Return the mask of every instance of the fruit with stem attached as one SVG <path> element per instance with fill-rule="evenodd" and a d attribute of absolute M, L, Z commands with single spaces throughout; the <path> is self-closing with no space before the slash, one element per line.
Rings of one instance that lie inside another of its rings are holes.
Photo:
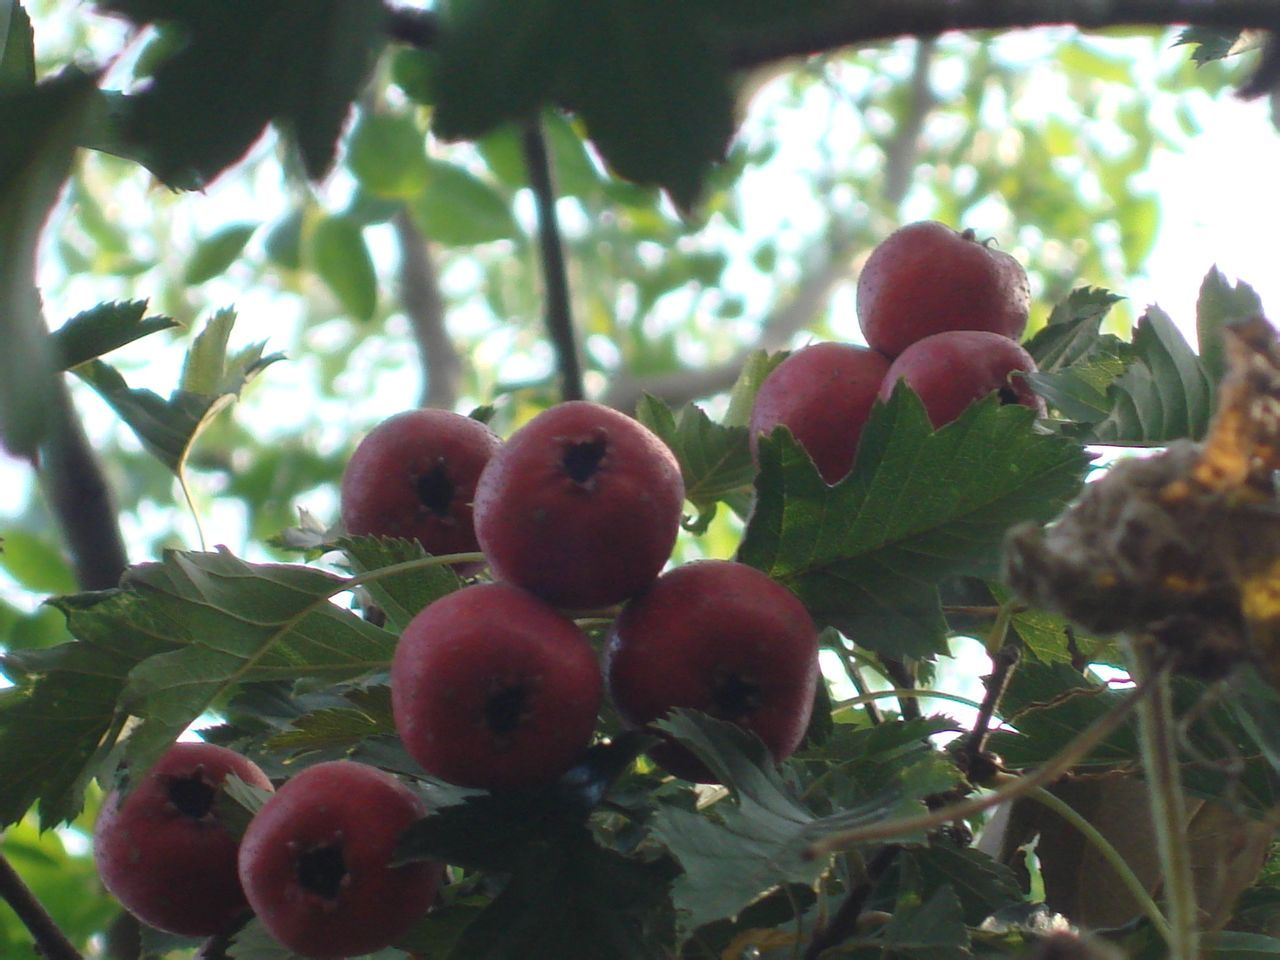
<path fill-rule="evenodd" d="M 856 309 L 862 332 L 869 345 L 892 359 L 902 353 L 908 346 L 928 336 L 950 330 L 983 330 L 1019 340 L 1029 318 L 1030 290 L 1026 271 L 1015 258 L 977 239 L 972 230 L 958 232 L 943 223 L 924 221 L 906 225 L 891 234 L 872 251 L 858 277 Z"/>
<path fill-rule="evenodd" d="M 442 410 L 424 409 L 402 412 L 380 423 L 359 444 L 347 464 L 341 484 L 341 512 L 345 529 L 353 535 L 372 535 L 417 540 L 428 553 L 439 555 L 478 551 L 471 511 L 476 483 L 484 467 L 501 444 L 501 439 L 479 420 Z"/>
<path fill-rule="evenodd" d="M 950 331 L 925 338 L 907 348 L 891 365 L 881 385 L 880 396 L 887 402 L 899 380 L 905 380 L 920 398 L 935 429 L 954 420 L 973 402 L 993 392 L 998 393 L 1001 403 L 1015 403 L 1030 407 L 1043 417 L 1046 411 L 1044 402 L 1031 388 L 1023 374 L 1035 372 L 1037 368 L 1033 358 L 1017 343 L 998 334 L 980 331 Z"/>
<path fill-rule="evenodd" d="M 126 909 L 151 926 L 176 934 L 205 937 L 222 933 L 249 910 L 237 873 L 237 838 L 220 816 L 214 801 L 223 782 L 232 774 L 256 789 L 271 790 L 272 783 L 254 762 L 231 750 L 204 742 L 179 742 L 170 747 L 125 797 L 115 790 L 106 797 L 95 827 L 93 842 L 95 863 L 104 885 Z"/>
<path fill-rule="evenodd" d="M 420 861 L 391 866 L 400 835 L 427 812 L 424 802 L 395 776 L 371 766 L 351 761 L 329 761 L 310 766 L 287 781 L 254 816 L 243 837 L 239 855 L 239 872 L 249 903 L 268 932 L 285 947 L 303 956 L 325 960 L 362 954 L 385 948 L 404 935 L 431 905 L 442 872 L 438 864 Z"/>
<path fill-rule="evenodd" d="M 798 747 L 808 726 L 819 676 L 817 629 L 799 598 L 756 568 L 732 561 L 707 560 L 688 563 L 663 574 L 647 592 L 629 602 L 616 620 L 605 645 L 605 682 L 615 706 L 626 721 L 639 727 L 661 718 L 675 707 L 694 708 L 757 733 L 777 762 L 786 758 Z M 649 752 L 664 769 L 687 779 L 710 782 L 715 778 L 703 764 L 677 743 L 663 742 Z"/>
<path fill-rule="evenodd" d="M 684 490 L 679 464 L 664 443 L 638 421 L 610 408 L 583 400 L 548 408 L 515 432 L 483 471 L 475 494 L 475 524 L 480 545 L 496 578 L 514 583 L 563 608 L 586 609 L 611 605 L 638 593 L 654 580 L 671 554 L 682 514 Z"/>
<path fill-rule="evenodd" d="M 758 457 L 759 435 L 771 433 L 778 425 L 787 427 L 800 445 L 808 452 L 826 483 L 835 484 L 850 471 L 861 434 L 890 362 L 880 353 L 854 345 L 830 342 L 810 345 L 791 354 L 769 373 L 758 390 L 750 423 L 750 444 L 753 457 Z"/>
<path fill-rule="evenodd" d="M 459 785 L 494 789 L 535 785 L 552 781 L 580 759 L 590 742 L 602 697 L 602 682 L 597 657 L 583 632 L 571 621 L 537 597 L 505 582 L 471 585 L 440 598 L 420 612 L 406 627 L 397 646 L 390 677 L 395 725 L 407 750 L 429 773 Z"/>

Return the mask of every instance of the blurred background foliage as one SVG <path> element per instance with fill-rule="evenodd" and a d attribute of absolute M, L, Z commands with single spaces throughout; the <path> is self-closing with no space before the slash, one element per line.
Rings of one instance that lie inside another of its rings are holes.
<path fill-rule="evenodd" d="M 859 340 L 852 285 L 864 256 L 896 225 L 925 217 L 974 228 L 1025 263 L 1033 281 L 1033 331 L 1068 291 L 1085 283 L 1123 291 L 1145 267 L 1161 226 L 1160 195 L 1149 173 L 1156 155 L 1184 147 L 1249 66 L 1238 57 L 1196 65 L 1174 31 L 1127 30 L 1084 36 L 1068 28 L 894 42 L 772 67 L 741 78 L 736 93 L 742 126 L 695 210 L 684 217 L 660 191 L 613 179 L 575 121 L 556 113 L 542 117 L 555 175 L 588 396 L 632 411 L 645 391 L 674 404 L 700 397 L 716 409 L 751 350 L 779 350 L 815 339 Z M 423 53 L 389 47 L 345 132 L 334 173 L 316 185 L 270 130 L 238 165 L 198 193 L 173 192 L 132 161 L 84 149 L 45 233 L 38 278 L 51 327 L 103 301 L 144 300 L 178 325 L 114 352 L 110 361 L 131 385 L 170 394 L 194 336 L 219 309 L 235 308 L 234 342 L 285 354 L 201 434 L 188 460 L 188 486 L 206 538 L 249 558 L 280 556 L 267 542 L 306 508 L 324 525 L 336 519 L 336 486 L 348 453 L 376 421 L 420 402 L 464 411 L 493 403 L 495 429 L 504 434 L 558 398 L 555 355 L 546 338 L 535 212 L 517 129 L 505 127 L 472 143 L 445 143 L 429 133 L 434 95 Z M 0 647 L 26 650 L 67 639 L 60 613 L 37 605 L 44 595 L 75 590 L 74 578 L 27 465 L 12 459 L 0 465 Z M 131 561 L 157 556 L 164 547 L 198 545 L 199 533 L 177 482 L 91 388 L 72 380 L 74 400 L 115 492 Z M 105 87 L 138 88 L 175 40 L 169 32 L 132 27 L 65 0 L 28 0 L 41 77 L 69 62 L 109 63 Z M 114 913 L 97 889 L 83 834 L 71 828 L 41 842 L 26 822 L 5 836 L 6 852 L 75 940 L 86 942 Z M 707 536 L 681 549 L 726 557 L 739 543 L 740 522 L 722 510 Z M 16 956 L 27 935 L 0 906 L 0 955 Z M 1121 304 L 1110 322 L 1124 330 L 1141 307 Z"/>

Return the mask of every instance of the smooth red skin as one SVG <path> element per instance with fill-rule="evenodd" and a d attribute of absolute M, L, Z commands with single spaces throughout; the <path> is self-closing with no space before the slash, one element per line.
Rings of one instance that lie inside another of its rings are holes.
<path fill-rule="evenodd" d="M 935 429 L 955 419 L 973 402 L 994 391 L 1009 390 L 1004 402 L 1016 402 L 1034 409 L 1040 417 L 1046 413 L 1045 401 L 1033 392 L 1024 378 L 1013 374 L 1034 372 L 1037 368 L 1032 357 L 1014 341 L 997 334 L 978 331 L 952 331 L 928 337 L 912 345 L 891 364 L 880 389 L 880 397 L 887 401 L 898 381 L 903 378 L 919 396 Z"/>
<path fill-rule="evenodd" d="M 578 760 L 590 743 L 604 692 L 598 661 L 588 639 L 574 623 L 535 596 L 504 582 L 473 585 L 442 597 L 420 612 L 406 627 L 397 646 L 391 673 L 392 702 L 396 728 L 408 752 L 431 774 L 462 786 L 500 789 L 537 785 L 554 780 Z M 519 684 L 528 686 L 523 719 L 513 730 L 495 734 L 485 720 L 485 705 L 489 695 Z"/>
<path fill-rule="evenodd" d="M 821 343 L 801 348 L 782 361 L 765 379 L 758 391 L 750 423 L 750 448 L 757 465 L 759 436 L 771 434 L 776 427 L 785 425 L 814 461 L 825 482 L 835 484 L 851 470 L 861 434 L 889 366 L 888 358 L 875 351 L 849 344 Z"/>
<path fill-rule="evenodd" d="M 747 715 L 729 719 L 758 734 L 778 762 L 791 755 L 800 744 L 809 723 L 819 672 L 817 631 L 811 616 L 796 596 L 755 568 L 731 561 L 707 560 L 682 565 L 662 575 L 649 591 L 629 603 L 615 621 L 604 650 L 606 686 L 622 718 L 638 727 L 664 717 L 672 708 L 685 707 L 717 715 L 713 694 L 718 676 L 731 673 L 759 684 L 761 705 Z M 671 742 L 652 748 L 649 755 L 667 771 L 691 781 L 716 782 L 713 774 L 685 749 Z"/>
<path fill-rule="evenodd" d="M 341 483 L 341 512 L 344 525 L 352 535 L 374 535 L 418 540 L 427 552 L 436 555 L 478 551 L 472 512 L 476 483 L 487 462 L 501 446 L 502 440 L 480 421 L 444 410 L 423 409 L 403 412 L 380 423 L 358 445 L 348 463 Z M 416 480 L 442 462 L 455 489 L 446 515 L 437 514 L 420 500 Z"/>
<path fill-rule="evenodd" d="M 858 278 L 856 307 L 861 329 L 869 345 L 893 359 L 912 344 L 928 336 L 950 330 L 985 330 L 1016 340 L 1023 336 L 1029 315 L 1030 292 L 1026 271 L 1015 258 L 936 221 L 923 221 L 904 226 L 888 236 L 871 252 Z"/>
<path fill-rule="evenodd" d="M 149 925 L 176 934 L 200 937 L 220 934 L 249 910 L 237 873 L 237 841 L 213 811 L 198 820 L 181 812 L 169 801 L 169 783 L 197 775 L 211 786 L 218 786 L 232 773 L 253 787 L 270 790 L 273 784 L 256 764 L 232 750 L 202 742 L 176 742 L 120 804 L 118 791 L 108 794 L 95 827 L 93 843 L 95 862 L 103 883 L 125 908 Z"/>
<path fill-rule="evenodd" d="M 481 475 L 475 498 L 475 524 L 480 545 L 496 578 L 512 582 L 563 608 L 580 609 L 608 606 L 639 593 L 654 580 L 671 554 L 682 515 L 684 487 L 678 463 L 663 441 L 637 421 L 611 408 L 585 401 L 565 402 L 542 412 L 510 437 Z M 595 442 L 603 437 L 607 447 L 598 469 L 585 483 L 573 480 L 563 465 L 565 451 L 577 444 Z"/>
<path fill-rule="evenodd" d="M 239 873 L 249 903 L 268 932 L 285 947 L 301 955 L 322 960 L 360 955 L 387 947 L 403 935 L 430 907 L 442 872 L 439 864 L 420 862 L 388 867 L 401 832 L 428 813 L 422 800 L 395 777 L 376 768 L 351 761 L 331 761 L 309 767 L 288 780 L 256 814 L 244 834 L 239 855 Z M 304 888 L 297 879 L 296 856 L 329 843 L 341 836 L 347 877 L 340 894 L 332 901 Z"/>

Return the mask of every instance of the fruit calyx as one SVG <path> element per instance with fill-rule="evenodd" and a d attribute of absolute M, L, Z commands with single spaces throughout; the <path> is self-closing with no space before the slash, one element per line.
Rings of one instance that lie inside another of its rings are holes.
<path fill-rule="evenodd" d="M 213 813 L 213 806 L 218 788 L 207 779 L 204 766 L 200 765 L 188 775 L 167 778 L 166 791 L 169 802 L 180 815 L 196 821 L 212 822 L 216 819 Z"/>
<path fill-rule="evenodd" d="M 331 840 L 297 853 L 295 861 L 296 878 L 303 890 L 324 902 L 327 909 L 333 909 L 344 888 L 350 885 L 350 875 L 345 863 L 342 832 L 337 830 Z"/>
<path fill-rule="evenodd" d="M 444 458 L 439 458 L 430 469 L 416 477 L 414 481 L 418 499 L 429 512 L 442 519 L 450 518 L 452 506 L 456 491 L 456 486 L 450 474 Z"/>
<path fill-rule="evenodd" d="M 608 440 L 606 431 L 601 429 L 594 432 L 591 437 L 584 439 L 564 439 L 564 450 L 561 460 L 565 473 L 575 484 L 589 491 L 595 487 L 594 479 L 602 468 L 608 453 Z"/>
<path fill-rule="evenodd" d="M 739 721 L 755 712 L 763 703 L 762 687 L 754 680 L 734 672 L 725 671 L 717 674 L 713 682 L 712 695 L 713 709 L 711 713 L 718 718 L 729 721 Z"/>
<path fill-rule="evenodd" d="M 520 679 L 495 685 L 484 702 L 483 715 L 486 728 L 493 734 L 500 745 L 506 746 L 512 734 L 531 717 L 532 681 Z"/>

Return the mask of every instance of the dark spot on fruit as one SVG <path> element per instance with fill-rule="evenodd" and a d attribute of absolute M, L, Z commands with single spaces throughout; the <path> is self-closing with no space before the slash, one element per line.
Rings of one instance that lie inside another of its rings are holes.
<path fill-rule="evenodd" d="M 417 477 L 415 481 L 418 498 L 425 507 L 436 515 L 444 517 L 449 515 L 455 492 L 455 487 L 445 463 L 441 458 L 431 469 Z"/>
<path fill-rule="evenodd" d="M 296 860 L 296 871 L 299 884 L 306 890 L 328 900 L 336 900 L 341 890 L 343 881 L 347 874 L 341 843 L 336 842 L 316 847 L 301 854 Z"/>
<path fill-rule="evenodd" d="M 204 780 L 201 771 L 198 770 L 190 776 L 175 778 L 168 784 L 168 799 L 182 815 L 198 820 L 210 814 L 217 789 Z"/>
<path fill-rule="evenodd" d="M 522 682 L 498 688 L 490 694 L 484 705 L 484 720 L 488 729 L 497 736 L 505 736 L 514 732 L 528 716 L 529 687 Z"/>
<path fill-rule="evenodd" d="M 567 475 L 577 484 L 587 485 L 598 471 L 607 450 L 607 442 L 605 437 L 601 436 L 588 441 L 582 441 L 568 444 L 563 455 L 562 462 Z"/>
<path fill-rule="evenodd" d="M 721 719 L 736 720 L 753 713 L 762 703 L 762 692 L 758 683 L 734 673 L 722 673 L 714 679 L 712 694 L 714 714 Z"/>
<path fill-rule="evenodd" d="M 1021 402 L 1017 393 L 1011 385 L 1007 385 L 1000 388 L 997 394 L 1001 405 L 1017 404 Z"/>

